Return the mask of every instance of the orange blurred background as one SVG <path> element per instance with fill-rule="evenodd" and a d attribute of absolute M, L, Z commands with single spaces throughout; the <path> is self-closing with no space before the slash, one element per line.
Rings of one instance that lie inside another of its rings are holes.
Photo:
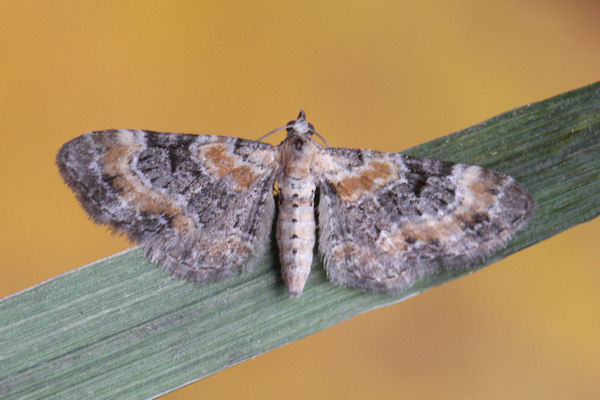
<path fill-rule="evenodd" d="M 439 1 L 428 2 L 318 1 L 291 2 L 115 1 L 53 1 L 1 2 L 0 7 L 0 115 L 1 119 L 0 180 L 3 193 L 0 210 L 0 298 L 131 246 L 122 238 L 115 237 L 89 220 L 59 176 L 53 158 L 61 144 L 86 131 L 110 128 L 140 128 L 179 132 L 217 133 L 254 139 L 296 117 L 300 107 L 331 145 L 398 151 L 472 125 L 507 110 L 600 80 L 600 8 L 597 1 Z M 197 398 L 371 398 L 600 399 L 600 219 L 570 230 L 470 276 L 442 286 L 400 304 L 373 311 L 229 369 L 165 396 L 171 399 Z"/>

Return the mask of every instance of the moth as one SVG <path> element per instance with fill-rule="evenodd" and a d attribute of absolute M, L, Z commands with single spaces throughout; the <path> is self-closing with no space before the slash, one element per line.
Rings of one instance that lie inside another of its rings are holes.
<path fill-rule="evenodd" d="M 126 235 L 143 247 L 151 260 L 176 277 L 203 284 L 248 271 L 268 246 L 276 213 L 274 187 L 278 190 L 276 233 L 282 275 L 290 297 L 301 295 L 311 268 L 315 243 L 318 231 L 318 248 L 329 279 L 336 284 L 377 292 L 399 291 L 410 287 L 425 276 L 460 267 L 485 258 L 501 247 L 530 220 L 536 204 L 531 194 L 511 177 L 480 167 L 370 150 L 325 147 L 314 140 L 315 129 L 302 110 L 298 117 L 284 126 L 288 134 L 280 145 L 223 136 L 164 133 L 138 130 L 111 130 L 87 133 L 65 144 L 57 154 L 57 164 L 62 176 L 92 220 Z"/>

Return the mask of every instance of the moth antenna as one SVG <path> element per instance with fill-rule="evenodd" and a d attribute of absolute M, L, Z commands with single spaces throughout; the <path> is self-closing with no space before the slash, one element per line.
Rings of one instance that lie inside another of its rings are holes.
<path fill-rule="evenodd" d="M 280 127 L 273 130 L 264 135 L 258 139 L 257 140 L 257 141 L 261 141 L 266 138 L 275 133 L 288 127 L 288 125 L 287 125 Z"/>
<path fill-rule="evenodd" d="M 327 147 L 329 148 L 330 146 L 323 136 L 321 136 L 318 132 L 314 131 L 314 133 L 317 137 L 321 139 L 326 146 Z"/>

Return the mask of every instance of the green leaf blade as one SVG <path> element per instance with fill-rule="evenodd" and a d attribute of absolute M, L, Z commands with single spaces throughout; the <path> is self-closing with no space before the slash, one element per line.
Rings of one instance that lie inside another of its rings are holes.
<path fill-rule="evenodd" d="M 201 287 L 174 280 L 144 259 L 141 249 L 133 249 L 60 276 L 2 300 L 0 304 L 0 396 L 4 399 L 29 398 L 143 398 L 154 397 L 374 308 L 394 303 L 488 264 L 597 216 L 600 211 L 600 85 L 597 83 L 538 103 L 507 112 L 475 126 L 406 151 L 410 155 L 486 166 L 513 176 L 533 193 L 538 207 L 531 224 L 491 259 L 473 269 L 446 273 L 425 279 L 408 291 L 394 295 L 366 294 L 329 284 L 318 261 L 314 266 L 301 299 L 288 299 L 279 273 L 274 247 L 259 260 L 257 268 L 250 273 L 217 284 Z"/>

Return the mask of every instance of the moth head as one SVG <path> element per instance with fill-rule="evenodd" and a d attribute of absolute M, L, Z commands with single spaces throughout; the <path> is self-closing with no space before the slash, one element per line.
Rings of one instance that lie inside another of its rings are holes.
<path fill-rule="evenodd" d="M 286 129 L 288 138 L 293 136 L 298 137 L 305 141 L 311 140 L 313 135 L 315 135 L 322 140 L 325 145 L 329 147 L 327 142 L 315 129 L 313 125 L 306 120 L 306 116 L 304 110 L 300 110 L 300 112 L 296 120 L 293 120 L 287 123 L 285 126 L 275 129 L 256 140 L 261 141 L 272 134 L 281 130 Z"/>
<path fill-rule="evenodd" d="M 299 135 L 308 138 L 312 137 L 315 132 L 314 126 L 306 120 L 306 116 L 304 110 L 300 110 L 300 112 L 296 120 L 292 120 L 286 124 L 286 128 L 288 135 L 293 134 Z"/>

